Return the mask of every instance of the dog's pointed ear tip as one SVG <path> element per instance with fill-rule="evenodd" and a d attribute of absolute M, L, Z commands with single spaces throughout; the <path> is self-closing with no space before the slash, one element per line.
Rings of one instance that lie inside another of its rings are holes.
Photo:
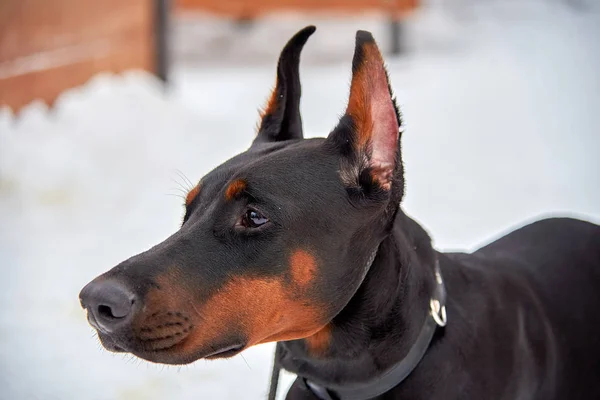
<path fill-rule="evenodd" d="M 294 35 L 295 37 L 299 37 L 306 38 L 306 39 L 312 35 L 316 30 L 316 26 L 314 25 L 309 25 L 303 28 Z"/>
<path fill-rule="evenodd" d="M 358 30 L 356 33 L 356 46 L 360 46 L 371 43 L 375 43 L 375 40 L 371 32 L 363 30 Z"/>
<path fill-rule="evenodd" d="M 308 25 L 300 31 L 303 37 L 305 37 L 307 40 L 316 30 L 317 29 L 315 25 Z"/>
<path fill-rule="evenodd" d="M 296 32 L 291 38 L 283 49 L 283 53 L 294 52 L 301 51 L 310 36 L 316 31 L 316 27 L 313 25 L 309 25 Z"/>

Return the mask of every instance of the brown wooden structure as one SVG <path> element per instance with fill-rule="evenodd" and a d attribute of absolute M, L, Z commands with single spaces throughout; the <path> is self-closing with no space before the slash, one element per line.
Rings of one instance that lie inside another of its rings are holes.
<path fill-rule="evenodd" d="M 201 11 L 214 14 L 240 21 L 247 22 L 265 15 L 280 12 L 288 12 L 292 11 L 306 13 L 333 13 L 340 15 L 358 14 L 373 11 L 383 13 L 388 17 L 391 48 L 391 54 L 398 55 L 404 51 L 404 18 L 419 6 L 420 0 L 174 0 L 176 5 L 176 11 L 183 14 L 188 11 Z"/>
<path fill-rule="evenodd" d="M 15 111 L 37 98 L 51 104 L 62 91 L 82 84 L 95 74 L 104 71 L 119 72 L 129 69 L 144 69 L 166 79 L 166 55 L 167 51 L 166 28 L 168 3 L 179 11 L 199 10 L 234 19 L 254 19 L 266 14 L 284 11 L 319 12 L 334 12 L 340 14 L 360 13 L 371 10 L 385 12 L 392 21 L 398 21 L 418 5 L 419 0 L 0 0 L 0 106 L 8 105 Z M 392 33 L 393 38 L 397 39 L 400 34 Z M 396 30 L 400 26 L 392 24 Z"/>
<path fill-rule="evenodd" d="M 174 0 L 178 11 L 187 10 L 199 10 L 240 19 L 252 19 L 270 13 L 285 11 L 320 12 L 355 13 L 371 10 L 385 11 L 396 17 L 401 17 L 418 6 L 419 0 Z"/>
<path fill-rule="evenodd" d="M 0 0 L 0 105 L 8 105 L 16 111 L 34 99 L 41 99 L 51 104 L 63 90 L 85 83 L 91 76 L 102 71 L 118 72 L 133 68 L 156 72 L 157 68 L 155 30 L 155 0 Z"/>

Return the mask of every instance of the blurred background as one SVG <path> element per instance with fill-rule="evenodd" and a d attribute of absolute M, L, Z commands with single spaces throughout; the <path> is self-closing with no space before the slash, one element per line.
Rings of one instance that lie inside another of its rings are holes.
<path fill-rule="evenodd" d="M 249 146 L 261 108 L 273 86 L 278 53 L 292 34 L 309 23 L 318 27 L 302 54 L 303 114 L 306 136 L 326 136 L 344 110 L 348 92 L 355 30 L 371 30 L 383 51 L 406 124 L 403 142 L 407 192 L 403 207 L 430 232 L 438 249 L 470 251 L 524 222 L 548 215 L 569 215 L 600 223 L 600 3 L 594 0 L 0 0 L 0 399 L 260 399 L 266 396 L 273 344 L 261 345 L 231 359 L 174 367 L 160 366 L 102 350 L 79 305 L 77 295 L 82 286 L 98 274 L 167 237 L 179 227 L 186 190 L 213 167 Z M 282 379 L 284 389 L 294 377 L 286 374 Z"/>

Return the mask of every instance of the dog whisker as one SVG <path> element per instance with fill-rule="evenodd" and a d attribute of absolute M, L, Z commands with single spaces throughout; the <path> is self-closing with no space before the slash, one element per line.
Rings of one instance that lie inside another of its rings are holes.
<path fill-rule="evenodd" d="M 177 178 L 171 178 L 172 182 L 176 183 L 179 188 L 180 188 L 187 193 L 188 192 L 193 188 L 193 185 L 191 185 L 180 175 L 178 175 Z"/>
<path fill-rule="evenodd" d="M 247 366 L 249 370 L 253 370 L 252 369 L 247 361 L 243 355 L 244 354 L 239 353 L 241 354 L 239 354 Z"/>
<path fill-rule="evenodd" d="M 181 170 L 177 169 L 176 171 L 181 178 L 188 184 L 190 189 L 194 187 L 195 185 Z"/>
<path fill-rule="evenodd" d="M 183 194 L 184 196 L 187 195 L 188 191 L 185 188 L 181 187 L 173 187 L 175 188 L 171 188 L 171 190 L 175 190 Z"/>
<path fill-rule="evenodd" d="M 181 192 L 185 195 L 187 195 L 187 194 L 191 189 L 187 187 L 187 186 L 176 180 L 172 178 L 171 180 L 175 185 L 176 183 L 176 187 L 172 188 L 173 190 L 177 190 Z"/>
<path fill-rule="evenodd" d="M 166 193 L 165 195 L 173 197 L 181 198 L 179 199 L 185 200 L 185 197 L 183 195 L 170 193 Z"/>

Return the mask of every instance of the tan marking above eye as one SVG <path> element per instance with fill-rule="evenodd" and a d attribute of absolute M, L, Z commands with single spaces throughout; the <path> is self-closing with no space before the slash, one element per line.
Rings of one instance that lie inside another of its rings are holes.
<path fill-rule="evenodd" d="M 316 274 L 316 262 L 315 257 L 305 250 L 300 249 L 295 251 L 290 258 L 290 269 L 294 283 L 301 287 L 307 286 L 314 278 Z"/>
<path fill-rule="evenodd" d="M 186 206 L 189 206 L 194 200 L 198 195 L 200 191 L 200 186 L 199 184 L 189 191 L 185 199 L 185 202 Z"/>
<path fill-rule="evenodd" d="M 237 179 L 230 183 L 225 192 L 225 200 L 230 201 L 234 199 L 238 196 L 246 189 L 247 185 L 246 181 L 242 179 Z"/>

